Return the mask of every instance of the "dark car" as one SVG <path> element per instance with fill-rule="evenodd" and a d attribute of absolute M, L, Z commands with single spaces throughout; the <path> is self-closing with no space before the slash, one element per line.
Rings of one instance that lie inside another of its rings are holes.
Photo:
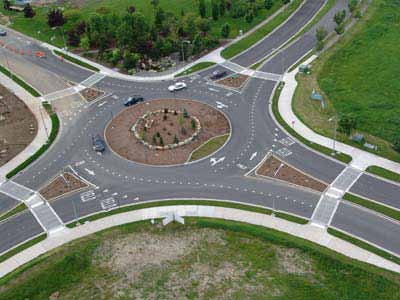
<path fill-rule="evenodd" d="M 124 103 L 125 106 L 130 106 L 138 103 L 144 101 L 144 98 L 142 96 L 138 95 L 133 95 L 135 96 L 132 96 L 125 100 Z"/>
<path fill-rule="evenodd" d="M 225 71 L 214 71 L 211 76 L 210 78 L 213 80 L 216 80 L 221 78 L 227 75 L 227 72 Z"/>
<path fill-rule="evenodd" d="M 106 147 L 105 144 L 104 140 L 98 135 L 95 135 L 97 136 L 93 138 L 93 150 L 95 150 L 97 152 L 104 152 Z"/>
<path fill-rule="evenodd" d="M 7 36 L 7 32 L 5 30 L 1 29 L 0 30 L 0 36 Z"/>

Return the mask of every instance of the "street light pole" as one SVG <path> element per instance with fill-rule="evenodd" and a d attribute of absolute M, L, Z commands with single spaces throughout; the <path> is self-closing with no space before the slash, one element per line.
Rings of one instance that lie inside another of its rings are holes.
<path fill-rule="evenodd" d="M 188 40 L 182 40 L 181 45 L 182 59 L 183 63 L 185 61 L 184 52 L 184 46 L 183 48 L 184 43 L 190 44 L 191 42 Z"/>

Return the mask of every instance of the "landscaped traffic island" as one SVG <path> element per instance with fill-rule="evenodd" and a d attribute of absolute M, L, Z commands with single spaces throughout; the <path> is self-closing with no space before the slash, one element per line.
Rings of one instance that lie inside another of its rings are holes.
<path fill-rule="evenodd" d="M 110 148 L 119 155 L 129 160 L 140 163 L 154 165 L 171 165 L 182 164 L 188 161 L 194 151 L 213 138 L 221 136 L 229 137 L 230 125 L 225 115 L 211 106 L 193 100 L 159 99 L 138 104 L 123 111 L 113 119 L 107 127 L 105 135 Z M 213 151 L 206 153 L 203 157 L 217 150 L 212 148 Z"/>

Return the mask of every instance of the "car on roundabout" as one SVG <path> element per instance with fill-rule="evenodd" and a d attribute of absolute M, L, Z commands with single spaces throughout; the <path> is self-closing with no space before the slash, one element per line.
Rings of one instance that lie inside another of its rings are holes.
<path fill-rule="evenodd" d="M 142 96 L 138 95 L 133 95 L 135 96 L 132 96 L 128 98 L 124 101 L 124 106 L 131 106 L 140 102 L 144 101 L 144 98 Z"/>
<path fill-rule="evenodd" d="M 178 82 L 173 85 L 170 85 L 168 88 L 169 91 L 172 92 L 178 91 L 187 88 L 187 87 L 186 83 L 182 82 Z"/>
<path fill-rule="evenodd" d="M 99 136 L 101 135 L 96 135 L 93 139 L 93 150 L 99 153 L 103 153 L 104 152 L 106 148 L 104 140 Z"/>

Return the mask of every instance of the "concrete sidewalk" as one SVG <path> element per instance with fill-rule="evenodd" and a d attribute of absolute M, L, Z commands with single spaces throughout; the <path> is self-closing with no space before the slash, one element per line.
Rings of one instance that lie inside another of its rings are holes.
<path fill-rule="evenodd" d="M 79 226 L 72 229 L 65 229 L 54 234 L 50 237 L 39 243 L 19 253 L 0 264 L 0 277 L 4 276 L 30 261 L 43 254 L 64 244 L 102 230 L 116 226 L 128 223 L 152 219 L 163 218 L 173 216 L 175 220 L 185 216 L 192 217 L 206 217 L 230 220 L 248 223 L 278 230 L 313 242 L 331 249 L 348 257 L 372 264 L 385 269 L 400 273 L 400 266 L 394 263 L 345 241 L 330 235 L 324 229 L 309 225 L 301 225 L 267 215 L 258 213 L 230 208 L 208 206 L 192 205 L 179 205 L 175 206 L 171 206 L 148 208 L 114 215 Z"/>
<path fill-rule="evenodd" d="M 297 85 L 295 77 L 298 71 L 297 68 L 293 71 L 285 74 L 283 78 L 285 85 L 280 96 L 278 106 L 279 112 L 285 122 L 291 126 L 294 124 L 293 129 L 299 134 L 306 139 L 310 141 L 332 149 L 334 142 L 332 139 L 318 134 L 304 124 L 294 113 L 292 109 L 292 101 Z M 368 152 L 358 149 L 346 144 L 336 141 L 335 146 L 335 150 L 349 155 L 353 158 L 350 165 L 361 170 L 365 170 L 368 166 L 375 165 L 389 170 L 396 173 L 400 173 L 400 164 Z M 313 55 L 303 64 L 310 64 L 317 56 Z"/>
<path fill-rule="evenodd" d="M 0 84 L 4 86 L 13 93 L 26 104 L 31 111 L 34 115 L 37 121 L 38 125 L 38 131 L 36 136 L 32 142 L 21 152 L 11 160 L 1 167 L 0 168 L 0 182 L 4 181 L 7 173 L 14 169 L 23 162 L 31 156 L 40 148 L 46 143 L 52 127 L 51 120 L 45 109 L 42 106 L 40 98 L 36 98 L 34 97 L 24 89 L 8 77 L 2 73 L 0 73 Z"/>

